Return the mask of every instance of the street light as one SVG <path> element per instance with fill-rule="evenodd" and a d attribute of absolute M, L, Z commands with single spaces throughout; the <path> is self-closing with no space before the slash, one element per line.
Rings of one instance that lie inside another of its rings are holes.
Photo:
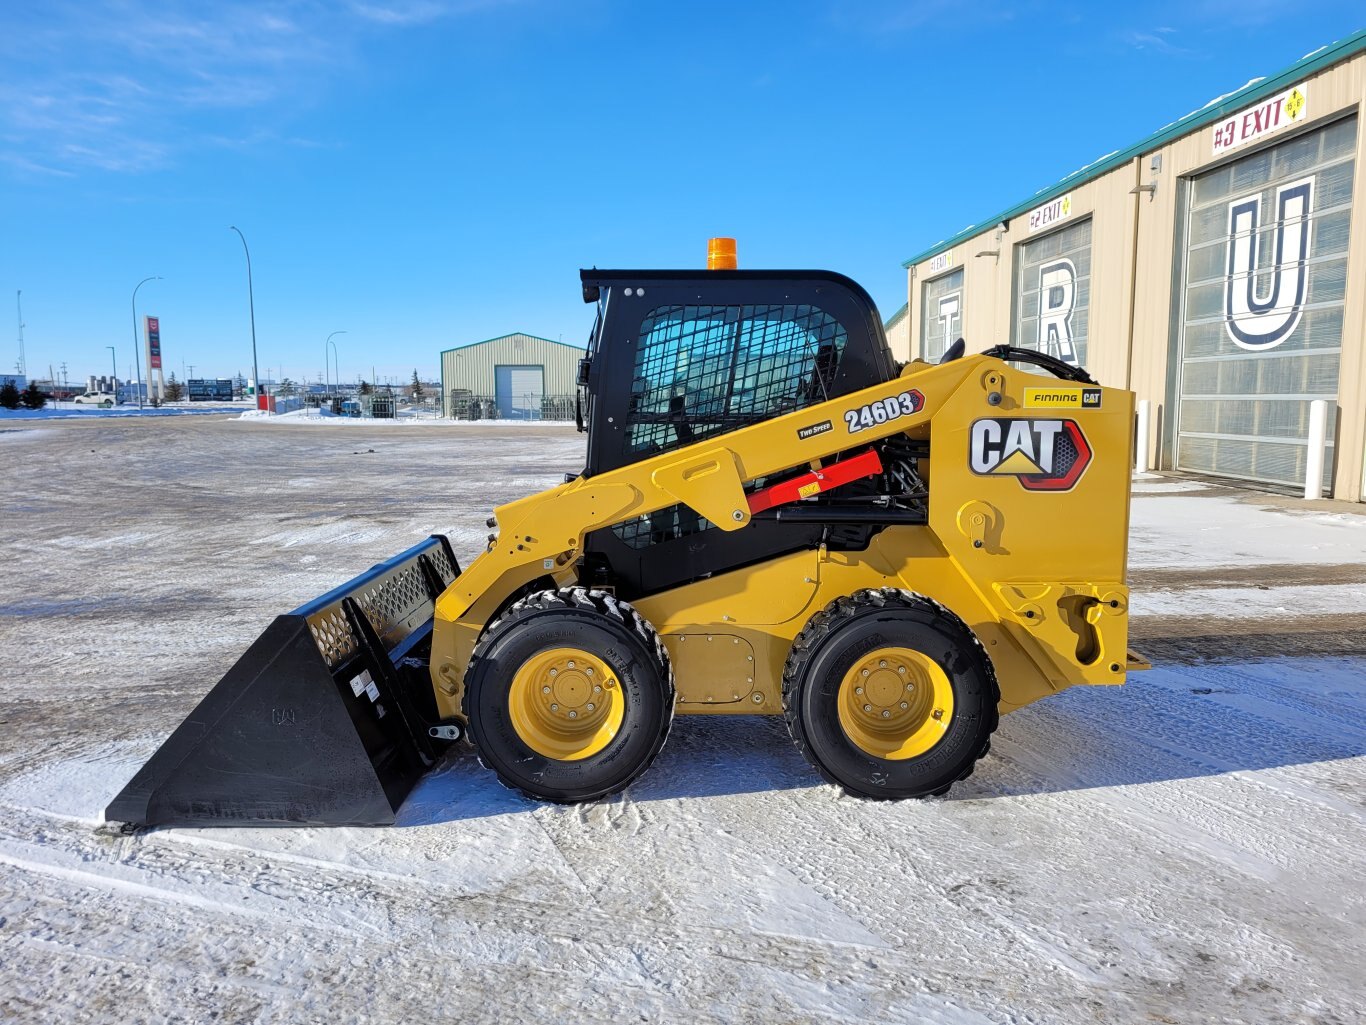
<path fill-rule="evenodd" d="M 325 341 L 325 347 L 324 351 L 325 361 L 325 378 L 328 355 L 328 350 L 327 346 L 331 344 L 331 349 L 337 369 L 337 375 L 339 379 L 339 361 L 336 360 L 337 354 L 337 349 L 335 344 L 330 340 L 337 334 L 348 333 L 344 330 L 335 331 L 328 335 Z"/>
<path fill-rule="evenodd" d="M 256 408 L 261 409 L 260 399 L 262 391 L 257 358 L 256 336 L 254 322 L 254 301 L 250 255 L 249 250 L 244 236 L 240 230 L 234 226 L 230 226 L 230 229 L 237 233 L 243 244 L 247 262 L 249 293 L 249 308 L 250 312 L 253 356 L 253 375 L 256 404 Z"/>
<path fill-rule="evenodd" d="M 133 332 L 134 351 L 137 364 L 137 373 L 138 381 L 137 388 L 139 409 L 143 408 L 143 403 L 141 381 L 140 355 L 138 347 L 138 337 L 136 307 L 136 296 L 139 289 L 150 280 L 161 280 L 160 276 L 153 276 L 144 279 L 135 286 L 132 295 Z"/>

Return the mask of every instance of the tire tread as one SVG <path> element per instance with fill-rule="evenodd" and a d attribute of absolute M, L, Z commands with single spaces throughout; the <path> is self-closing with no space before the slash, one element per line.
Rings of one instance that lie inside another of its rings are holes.
<path fill-rule="evenodd" d="M 961 781 L 969 777 L 990 748 L 990 739 L 999 724 L 999 686 L 991 660 L 975 633 L 947 607 L 920 593 L 891 587 L 859 590 L 850 595 L 836 598 L 820 611 L 813 615 L 794 640 L 784 667 L 782 690 L 783 716 L 789 735 L 797 749 L 825 781 L 857 796 L 869 796 L 852 790 L 828 770 L 814 754 L 809 746 L 799 712 L 798 693 L 806 665 L 825 639 L 865 610 L 892 606 L 929 611 L 936 615 L 949 617 L 959 625 L 979 651 L 991 689 L 984 740 L 954 781 Z M 926 796 L 943 796 L 950 788 L 951 783 L 933 791 Z"/>

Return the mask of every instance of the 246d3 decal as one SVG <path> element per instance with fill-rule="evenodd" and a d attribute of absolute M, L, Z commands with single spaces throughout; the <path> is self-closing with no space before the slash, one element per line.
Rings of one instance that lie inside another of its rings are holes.
<path fill-rule="evenodd" d="M 924 407 L 924 395 L 917 389 L 912 389 L 877 402 L 867 404 L 844 412 L 843 417 L 851 434 L 901 417 L 919 412 Z"/>
<path fill-rule="evenodd" d="M 1081 478 L 1092 458 L 1092 450 L 1076 421 L 1062 419 L 987 418 L 974 421 L 970 436 L 970 465 L 972 472 L 979 475 L 1014 476 L 1025 489 L 1035 491 L 1065 491 L 1071 489 Z"/>

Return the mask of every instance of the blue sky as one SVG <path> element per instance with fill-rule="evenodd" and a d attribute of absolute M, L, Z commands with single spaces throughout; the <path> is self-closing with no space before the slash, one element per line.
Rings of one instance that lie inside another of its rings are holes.
<path fill-rule="evenodd" d="M 905 301 L 904 258 L 1259 75 L 1267 75 L 1366 23 L 1360 4 L 1214 0 L 1084 5 L 981 0 L 637 3 L 608 0 L 389 0 L 184 3 L 8 0 L 0 14 L 0 370 L 12 370 L 19 345 L 15 291 L 21 289 L 29 374 L 66 362 L 72 378 L 106 371 L 115 344 L 121 377 L 132 360 L 131 290 L 144 276 L 162 275 L 138 293 L 139 312 L 160 315 L 167 369 L 202 377 L 251 371 L 245 264 L 235 224 L 251 244 L 261 376 L 313 379 L 323 372 L 324 337 L 336 330 L 342 378 L 434 376 L 439 349 L 515 330 L 579 342 L 592 324 L 578 292 L 578 267 L 700 267 L 708 235 L 738 236 L 741 267 L 828 267 L 861 281 L 887 317 Z"/>

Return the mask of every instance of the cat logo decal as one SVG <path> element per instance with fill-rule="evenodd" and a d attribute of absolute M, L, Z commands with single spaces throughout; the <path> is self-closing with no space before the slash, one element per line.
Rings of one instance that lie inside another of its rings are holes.
<path fill-rule="evenodd" d="M 973 422 L 970 434 L 970 466 L 973 473 L 984 476 L 1015 476 L 1025 489 L 1033 491 L 1068 491 L 1077 484 L 1092 459 L 1092 450 L 1076 421 L 1065 419 L 987 418 Z"/>

